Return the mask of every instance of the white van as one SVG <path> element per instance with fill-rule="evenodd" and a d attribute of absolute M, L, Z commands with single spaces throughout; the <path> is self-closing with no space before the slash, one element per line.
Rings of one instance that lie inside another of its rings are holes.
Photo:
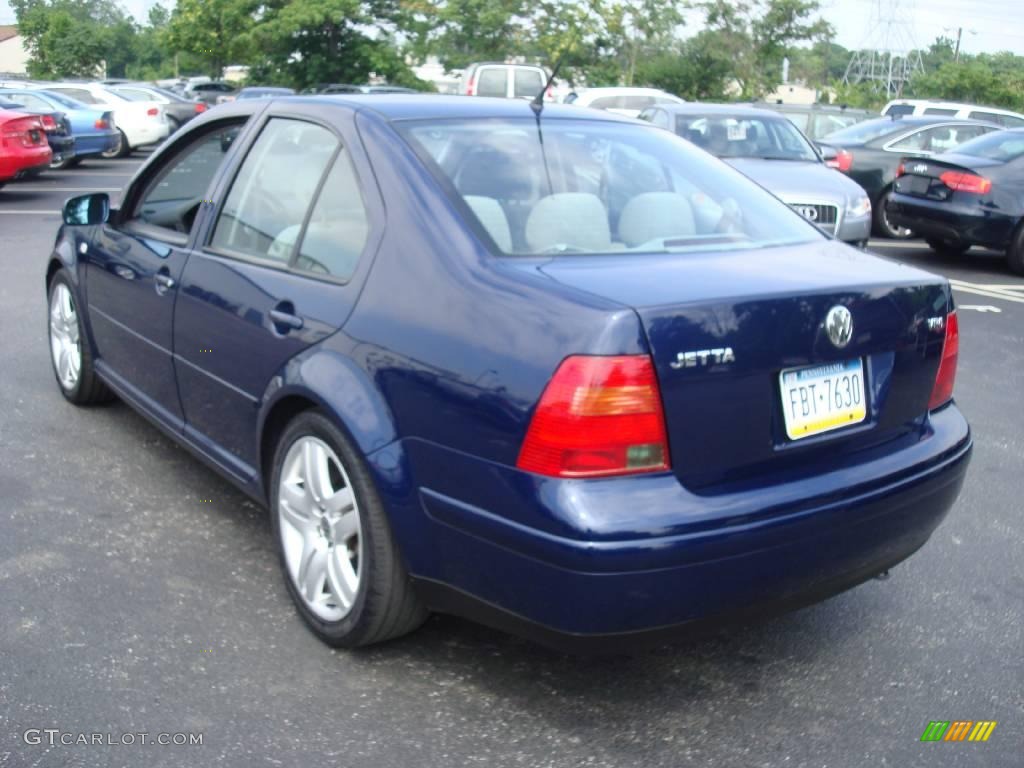
<path fill-rule="evenodd" d="M 544 89 L 548 79 L 548 74 L 542 67 L 531 65 L 494 62 L 480 62 L 471 64 L 464 70 L 460 85 L 460 93 L 471 96 L 482 96 L 533 99 Z M 545 94 L 545 101 L 553 100 L 550 89 Z"/>
<path fill-rule="evenodd" d="M 881 115 L 894 117 L 913 116 L 929 116 L 952 117 L 960 119 L 975 119 L 997 124 L 1010 128 L 1024 127 L 1024 114 L 993 107 L 987 107 L 970 104 L 937 100 L 913 99 L 891 100 L 882 111 Z"/>

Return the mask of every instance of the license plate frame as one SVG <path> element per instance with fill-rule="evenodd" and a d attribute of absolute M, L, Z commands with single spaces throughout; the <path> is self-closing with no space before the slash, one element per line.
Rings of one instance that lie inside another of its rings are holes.
<path fill-rule="evenodd" d="M 779 392 L 785 430 L 789 441 L 797 441 L 865 422 L 867 418 L 867 386 L 864 361 L 861 357 L 839 362 L 787 368 L 779 371 Z"/>

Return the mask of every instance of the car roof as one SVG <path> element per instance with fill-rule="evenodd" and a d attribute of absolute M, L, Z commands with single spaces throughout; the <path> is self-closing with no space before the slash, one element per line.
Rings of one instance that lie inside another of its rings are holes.
<path fill-rule="evenodd" d="M 312 94 L 286 97 L 282 100 L 299 100 L 316 103 L 331 104 L 343 103 L 377 113 L 389 120 L 426 119 L 471 119 L 536 117 L 527 99 L 515 99 L 433 94 Z M 545 103 L 541 118 L 556 119 L 583 119 L 636 124 L 635 120 L 604 111 L 584 110 L 572 105 Z"/>
<path fill-rule="evenodd" d="M 744 104 L 733 104 L 688 102 L 684 103 L 661 104 L 652 106 L 651 108 L 663 109 L 673 114 L 681 114 L 703 116 L 719 115 L 734 116 L 759 117 L 769 119 L 786 119 L 772 110 L 755 107 Z"/>

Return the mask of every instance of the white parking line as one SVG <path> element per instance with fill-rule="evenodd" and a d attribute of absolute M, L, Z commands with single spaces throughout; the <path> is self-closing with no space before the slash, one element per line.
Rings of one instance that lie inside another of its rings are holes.
<path fill-rule="evenodd" d="M 30 186 L 19 183 L 16 191 L 23 192 L 120 192 L 122 188 L 76 187 Z"/>
<path fill-rule="evenodd" d="M 45 175 L 49 178 L 58 177 L 56 178 L 67 179 L 86 176 L 91 177 L 95 176 L 122 177 L 130 177 L 135 174 L 127 173 L 93 172 L 86 168 L 73 171 L 60 172 L 54 171 L 48 171 Z"/>
<path fill-rule="evenodd" d="M 14 210 L 8 211 L 4 210 L 0 210 L 0 215 L 53 215 L 60 216 L 62 211 L 56 210 L 51 211 L 45 210 Z"/>
<path fill-rule="evenodd" d="M 1020 296 L 1005 290 L 992 290 L 988 286 L 980 285 L 954 279 L 950 279 L 949 282 L 954 290 L 998 299 L 1011 302 L 1024 304 L 1024 296 Z"/>

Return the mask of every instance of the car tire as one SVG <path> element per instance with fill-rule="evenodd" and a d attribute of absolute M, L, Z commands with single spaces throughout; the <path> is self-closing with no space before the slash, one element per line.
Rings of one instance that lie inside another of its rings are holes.
<path fill-rule="evenodd" d="M 51 170 L 63 170 L 71 167 L 74 158 L 66 158 L 58 162 L 51 161 L 49 168 Z"/>
<path fill-rule="evenodd" d="M 85 158 L 80 157 L 71 158 L 68 162 L 68 167 L 71 168 L 79 167 Z"/>
<path fill-rule="evenodd" d="M 319 410 L 301 412 L 288 424 L 278 441 L 273 459 L 269 498 L 273 534 L 288 591 L 307 626 L 329 646 L 352 648 L 381 642 L 404 635 L 420 626 L 430 615 L 415 594 L 390 528 L 386 512 L 364 460 L 347 436 Z"/>
<path fill-rule="evenodd" d="M 108 159 L 122 158 L 130 154 L 131 148 L 126 136 L 122 130 L 118 129 L 119 136 L 117 144 L 112 148 L 102 153 L 101 157 Z"/>
<path fill-rule="evenodd" d="M 1017 228 L 1011 239 L 1010 244 L 1006 253 L 1006 259 L 1009 269 L 1016 274 L 1020 275 L 1024 275 L 1024 221 Z"/>
<path fill-rule="evenodd" d="M 873 216 L 876 233 L 884 237 L 900 240 L 914 237 L 915 233 L 909 229 L 898 227 L 889 221 L 886 209 L 887 203 L 892 193 L 891 186 L 883 192 L 873 207 Z"/>
<path fill-rule="evenodd" d="M 62 395 L 73 404 L 82 405 L 106 402 L 114 398 L 114 394 L 96 374 L 90 348 L 78 306 L 75 292 L 65 270 L 61 269 L 52 278 L 48 291 L 48 339 L 51 352 L 51 363 Z"/>
<path fill-rule="evenodd" d="M 971 245 L 957 243 L 953 243 L 937 239 L 926 239 L 926 242 L 933 252 L 945 258 L 957 258 L 964 255 L 969 249 Z"/>

